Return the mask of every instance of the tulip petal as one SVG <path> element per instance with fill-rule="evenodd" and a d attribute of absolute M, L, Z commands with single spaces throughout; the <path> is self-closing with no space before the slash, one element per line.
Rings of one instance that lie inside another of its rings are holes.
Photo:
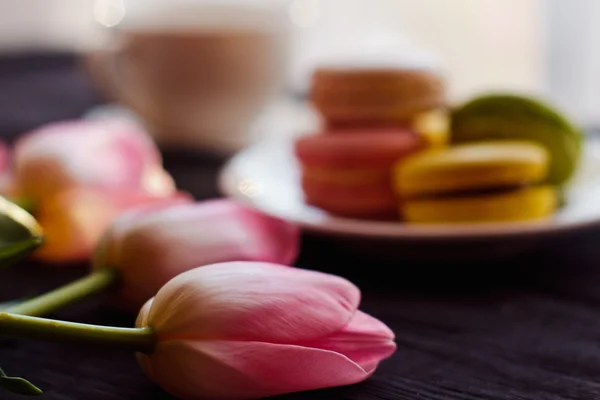
<path fill-rule="evenodd" d="M 252 260 L 288 265 L 294 262 L 299 252 L 300 232 L 298 227 L 285 221 L 269 216 L 252 209 L 236 205 L 239 218 L 253 228 L 257 235 L 263 240 L 259 241 L 264 244 L 258 256 Z"/>
<path fill-rule="evenodd" d="M 35 258 L 56 263 L 84 261 L 88 258 L 96 242 L 115 215 L 114 205 L 110 199 L 97 192 L 85 190 L 69 190 L 46 198 L 41 202 L 37 204 L 36 217 L 44 230 L 44 243 L 34 254 Z"/>
<path fill-rule="evenodd" d="M 176 185 L 174 180 L 170 174 L 159 164 L 155 164 L 146 168 L 142 178 L 141 186 L 144 191 L 150 194 L 158 196 L 169 196 L 176 191 Z"/>
<path fill-rule="evenodd" d="M 336 276 L 293 268 L 286 268 L 275 264 L 248 262 L 236 262 L 213 265 L 194 269 L 178 276 L 166 284 L 157 294 L 148 319 L 149 325 L 153 327 L 161 337 L 206 339 L 253 340 L 275 343 L 296 343 L 314 340 L 333 333 L 347 325 L 359 304 L 361 291 L 348 281 Z"/>
<path fill-rule="evenodd" d="M 300 346 L 258 342 L 200 341 L 177 341 L 160 342 L 151 356 L 140 356 L 144 369 L 152 379 L 166 390 L 177 397 L 186 400 L 208 399 L 217 400 L 234 400 L 253 399 L 284 394 L 353 384 L 365 380 L 371 374 L 342 354 L 331 351 Z"/>
<path fill-rule="evenodd" d="M 394 333 L 383 323 L 377 319 L 358 310 L 348 324 L 342 329 L 330 335 L 311 342 L 303 343 L 304 346 L 310 347 L 314 347 L 332 351 L 343 354 L 358 364 L 368 372 L 371 372 L 381 360 L 390 356 L 396 351 L 396 345 L 394 342 Z"/>
<path fill-rule="evenodd" d="M 151 308 L 154 301 L 154 299 L 149 299 L 142 307 L 135 322 L 135 326 L 138 327 L 144 327 L 148 326 L 148 320 L 149 312 Z"/>

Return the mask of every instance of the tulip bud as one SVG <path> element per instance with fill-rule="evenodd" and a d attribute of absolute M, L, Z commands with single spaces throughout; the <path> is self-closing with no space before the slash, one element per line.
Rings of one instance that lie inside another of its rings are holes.
<path fill-rule="evenodd" d="M 294 261 L 298 253 L 299 231 L 297 227 L 240 205 L 230 200 L 214 200 L 195 204 L 169 204 L 149 211 L 139 209 L 124 213 L 118 217 L 105 234 L 95 252 L 94 268 L 109 267 L 119 269 L 121 278 L 121 306 L 137 310 L 167 282 L 181 273 L 200 266 L 229 261 L 261 261 L 289 265 Z"/>
<path fill-rule="evenodd" d="M 73 188 L 44 198 L 37 204 L 36 217 L 44 230 L 44 244 L 33 254 L 37 258 L 48 262 L 59 263 L 85 261 L 89 259 L 101 236 L 112 221 L 123 211 L 137 206 L 173 203 L 192 202 L 191 198 L 185 194 L 181 194 L 167 198 L 154 196 L 138 191 L 104 191 L 81 188 Z"/>
<path fill-rule="evenodd" d="M 171 394 L 182 399 L 250 399 L 352 384 L 365 380 L 374 372 L 380 361 L 390 356 L 396 349 L 393 332 L 380 321 L 357 310 L 360 298 L 359 289 L 342 278 L 315 272 L 263 263 L 238 262 L 208 266 L 183 273 L 169 282 L 141 310 L 136 323 L 137 327 L 152 327 L 158 342 L 150 354 L 138 354 L 138 359 L 147 375 Z"/>
<path fill-rule="evenodd" d="M 145 186 L 150 180 L 155 186 L 156 180 L 149 179 L 149 175 L 155 174 L 157 170 L 163 171 L 160 153 L 149 136 L 133 127 L 120 122 L 102 121 L 68 121 L 49 124 L 25 135 L 18 141 L 15 147 L 14 162 L 16 178 L 24 192 L 36 200 L 76 187 L 92 187 L 96 189 L 121 190 L 145 190 L 156 194 L 157 188 L 153 186 L 150 191 Z M 162 179 L 160 191 L 169 193 L 175 190 L 172 180 Z"/>

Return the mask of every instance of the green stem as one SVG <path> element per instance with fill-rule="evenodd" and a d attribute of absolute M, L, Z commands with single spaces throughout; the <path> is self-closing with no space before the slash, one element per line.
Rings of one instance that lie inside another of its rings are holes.
<path fill-rule="evenodd" d="M 121 348 L 148 353 L 152 352 L 157 340 L 156 336 L 152 328 L 122 328 L 101 326 L 53 320 L 42 318 L 11 314 L 0 311 L 0 335 L 18 338 L 24 338 L 53 341 L 75 342 L 87 344 L 102 345 Z"/>
<path fill-rule="evenodd" d="M 103 268 L 95 271 L 83 278 L 52 291 L 3 310 L 8 313 L 32 316 L 39 316 L 51 313 L 77 301 L 83 298 L 99 292 L 107 288 L 117 281 L 119 275 L 116 269 Z"/>

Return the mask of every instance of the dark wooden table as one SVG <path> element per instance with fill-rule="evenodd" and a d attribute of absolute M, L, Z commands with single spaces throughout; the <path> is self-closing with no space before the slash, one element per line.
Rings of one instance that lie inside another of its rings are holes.
<path fill-rule="evenodd" d="M 500 262 L 470 264 L 391 262 L 349 253 L 349 249 L 323 238 L 305 237 L 298 266 L 338 273 L 357 283 L 363 290 L 363 309 L 384 321 L 397 333 L 398 351 L 366 382 L 355 386 L 286 396 L 281 399 L 413 400 L 600 399 L 600 232 L 586 232 L 533 253 Z M 44 398 L 50 400 L 107 400 L 114 399 L 137 400 L 166 399 L 171 398 L 145 378 L 130 353 L 109 349 L 3 339 L 0 343 L 0 364 L 11 374 L 30 378 L 45 390 Z M 85 267 L 59 270 L 28 263 L 0 272 L 0 300 L 40 292 L 85 274 Z M 224 160 L 208 155 L 168 152 L 165 156 L 166 166 L 174 175 L 179 185 L 200 199 L 217 197 L 215 175 Z M 57 318 L 92 323 L 131 326 L 134 318 L 106 307 L 104 295 L 56 314 Z M 67 56 L 54 72 L 71 77 L 69 86 L 82 81 Z M 74 99 L 93 99 L 86 84 L 70 88 Z M 0 129 L 8 138 L 15 133 L 14 126 L 1 130 L 5 109 L 0 114 Z M 61 111 L 65 116 L 73 116 L 77 106 Z M 0 391 L 0 399 L 21 399 Z M 57 86 L 47 83 L 44 90 L 54 89 L 58 94 Z M 33 122 L 24 117 L 19 129 Z M 4 81 L 0 61 L 0 84 Z M 33 84 L 30 90 L 39 89 L 39 84 Z"/>

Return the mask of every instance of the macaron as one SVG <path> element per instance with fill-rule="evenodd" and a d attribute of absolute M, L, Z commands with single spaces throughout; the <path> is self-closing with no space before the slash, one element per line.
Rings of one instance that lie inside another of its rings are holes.
<path fill-rule="evenodd" d="M 322 133 L 304 136 L 298 139 L 295 144 L 295 154 L 301 166 L 303 192 L 307 203 L 335 215 L 355 218 L 372 219 L 390 218 L 396 214 L 397 202 L 391 183 L 391 171 L 396 162 L 425 148 L 425 142 L 412 131 L 397 129 L 389 129 L 380 131 L 356 131 L 338 135 Z"/>
<path fill-rule="evenodd" d="M 388 220 L 397 218 L 397 200 L 387 177 L 387 182 L 375 181 L 371 183 L 367 182 L 361 184 L 349 185 L 337 184 L 312 180 L 308 178 L 302 178 L 302 187 L 307 203 L 333 214 L 344 217 L 375 220 Z"/>
<path fill-rule="evenodd" d="M 558 203 L 557 192 L 552 186 L 542 184 L 547 177 L 550 157 L 548 151 L 542 146 L 534 142 L 520 141 L 499 141 L 460 145 L 445 149 L 431 150 L 409 157 L 395 165 L 393 178 L 395 191 L 401 200 L 400 212 L 408 223 L 455 223 L 500 222 L 531 220 L 549 217 L 555 212 Z"/>
<path fill-rule="evenodd" d="M 409 222 L 423 224 L 443 224 L 513 222 L 539 220 L 547 218 L 555 212 L 557 205 L 557 198 L 555 189 L 550 186 L 538 186 L 529 188 L 473 197 L 452 197 L 445 199 L 424 199 L 409 201 L 404 204 L 402 210 L 404 218 Z"/>
<path fill-rule="evenodd" d="M 548 150 L 550 155 L 549 173 L 546 180 L 548 184 L 561 186 L 568 182 L 576 170 L 581 157 L 582 147 L 582 133 L 570 122 L 554 108 L 537 100 L 521 96 L 504 94 L 493 94 L 476 98 L 468 102 L 454 111 L 452 118 L 452 142 L 456 144 L 482 141 L 513 140 L 525 140 L 537 142 Z"/>
<path fill-rule="evenodd" d="M 351 132 L 364 131 L 377 131 L 405 129 L 410 130 L 422 137 L 427 144 L 431 147 L 440 147 L 447 146 L 450 141 L 450 133 L 451 115 L 448 110 L 442 108 L 422 112 L 416 114 L 408 121 L 400 123 L 365 123 L 361 124 L 349 122 L 347 123 L 328 123 L 324 132 L 328 134 L 345 134 Z"/>
<path fill-rule="evenodd" d="M 405 68 L 359 68 L 321 67 L 314 72 L 309 96 L 313 105 L 322 116 L 327 126 L 338 127 L 358 125 L 359 126 L 378 126 L 384 124 L 406 124 L 417 114 L 446 106 L 445 86 L 442 77 L 432 70 Z"/>

